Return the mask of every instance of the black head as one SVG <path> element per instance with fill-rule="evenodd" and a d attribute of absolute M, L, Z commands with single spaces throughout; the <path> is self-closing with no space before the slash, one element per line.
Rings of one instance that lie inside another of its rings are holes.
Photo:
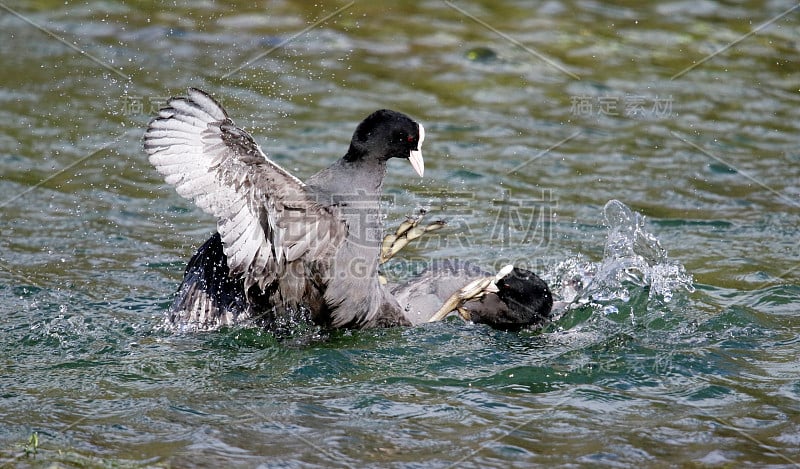
<path fill-rule="evenodd" d="M 344 157 L 345 161 L 352 162 L 372 158 L 385 161 L 391 158 L 402 158 L 409 159 L 416 172 L 422 177 L 424 166 L 421 151 L 421 147 L 425 134 L 423 126 L 402 113 L 385 109 L 374 112 L 361 122 L 354 132 L 348 152 Z"/>
<path fill-rule="evenodd" d="M 467 303 L 465 307 L 472 322 L 487 324 L 497 329 L 512 330 L 518 330 L 528 326 L 542 324 L 549 318 L 553 303 L 553 297 L 546 283 L 534 273 L 524 269 L 514 268 L 509 274 L 496 282 L 498 292 L 485 294 L 481 299 Z"/>

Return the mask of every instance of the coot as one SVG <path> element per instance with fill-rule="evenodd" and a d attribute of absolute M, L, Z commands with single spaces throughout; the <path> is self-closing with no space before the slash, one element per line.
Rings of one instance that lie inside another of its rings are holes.
<path fill-rule="evenodd" d="M 149 125 L 143 140 L 150 161 L 181 196 L 193 200 L 196 205 L 217 219 L 217 231 L 190 260 L 169 316 L 173 325 L 195 329 L 214 329 L 224 325 L 254 323 L 275 332 L 307 319 L 321 326 L 354 328 L 408 324 L 397 301 L 379 281 L 377 271 L 381 237 L 379 201 L 388 160 L 392 158 L 408 159 L 420 177 L 424 169 L 421 147 L 425 134 L 423 126 L 402 113 L 383 109 L 370 114 L 357 126 L 347 151 L 338 161 L 307 179 L 305 183 L 269 159 L 247 132 L 236 126 L 219 104 L 205 92 L 190 87 L 187 97 L 172 98 Z"/>
<path fill-rule="evenodd" d="M 496 329 L 516 330 L 544 324 L 550 317 L 553 304 L 553 296 L 546 283 L 531 271 L 517 267 L 507 266 L 494 275 L 484 271 L 474 264 L 457 260 L 438 260 L 419 275 L 407 283 L 394 288 L 392 292 L 403 308 L 406 319 L 413 325 L 441 320 L 455 310 L 464 320 L 488 325 Z"/>

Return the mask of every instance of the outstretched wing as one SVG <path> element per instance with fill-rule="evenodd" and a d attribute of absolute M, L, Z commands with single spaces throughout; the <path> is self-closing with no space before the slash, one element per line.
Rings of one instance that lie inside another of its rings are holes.
<path fill-rule="evenodd" d="M 221 106 L 206 93 L 190 87 L 187 97 L 173 98 L 149 125 L 144 137 L 144 146 L 150 161 L 181 196 L 193 200 L 198 207 L 217 218 L 217 229 L 220 234 L 231 275 L 244 277 L 246 289 L 255 284 L 262 288 L 283 275 L 289 263 L 303 258 L 323 260 L 332 254 L 346 234 L 346 227 L 332 206 L 318 203 L 311 192 L 301 181 L 267 158 L 249 134 L 235 125 Z"/>

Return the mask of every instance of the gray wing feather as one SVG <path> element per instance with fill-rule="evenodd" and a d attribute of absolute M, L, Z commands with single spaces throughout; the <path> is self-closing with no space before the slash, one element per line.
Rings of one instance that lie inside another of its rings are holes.
<path fill-rule="evenodd" d="M 246 287 L 257 284 L 261 288 L 285 273 L 286 263 L 302 259 L 323 259 L 333 253 L 346 234 L 346 227 L 332 207 L 320 205 L 301 181 L 270 160 L 247 132 L 236 127 L 223 109 L 213 98 L 196 89 L 189 89 L 188 98 L 173 98 L 150 124 L 145 135 L 145 147 L 149 160 L 182 197 L 193 200 L 198 207 L 217 218 L 217 225 L 231 274 L 243 276 Z"/>

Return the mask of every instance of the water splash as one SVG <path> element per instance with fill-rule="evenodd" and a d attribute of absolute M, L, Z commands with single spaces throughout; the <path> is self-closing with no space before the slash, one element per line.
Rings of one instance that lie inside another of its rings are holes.
<path fill-rule="evenodd" d="M 554 284 L 561 301 L 557 307 L 565 311 L 576 305 L 601 302 L 605 303 L 617 300 L 628 302 L 634 290 L 648 289 L 648 301 L 671 301 L 675 293 L 682 290 L 694 292 L 693 279 L 680 262 L 669 258 L 656 236 L 645 228 L 645 217 L 635 212 L 618 200 L 610 200 L 604 207 L 605 224 L 609 229 L 601 262 L 590 262 L 580 255 L 561 262 L 554 270 Z"/>

